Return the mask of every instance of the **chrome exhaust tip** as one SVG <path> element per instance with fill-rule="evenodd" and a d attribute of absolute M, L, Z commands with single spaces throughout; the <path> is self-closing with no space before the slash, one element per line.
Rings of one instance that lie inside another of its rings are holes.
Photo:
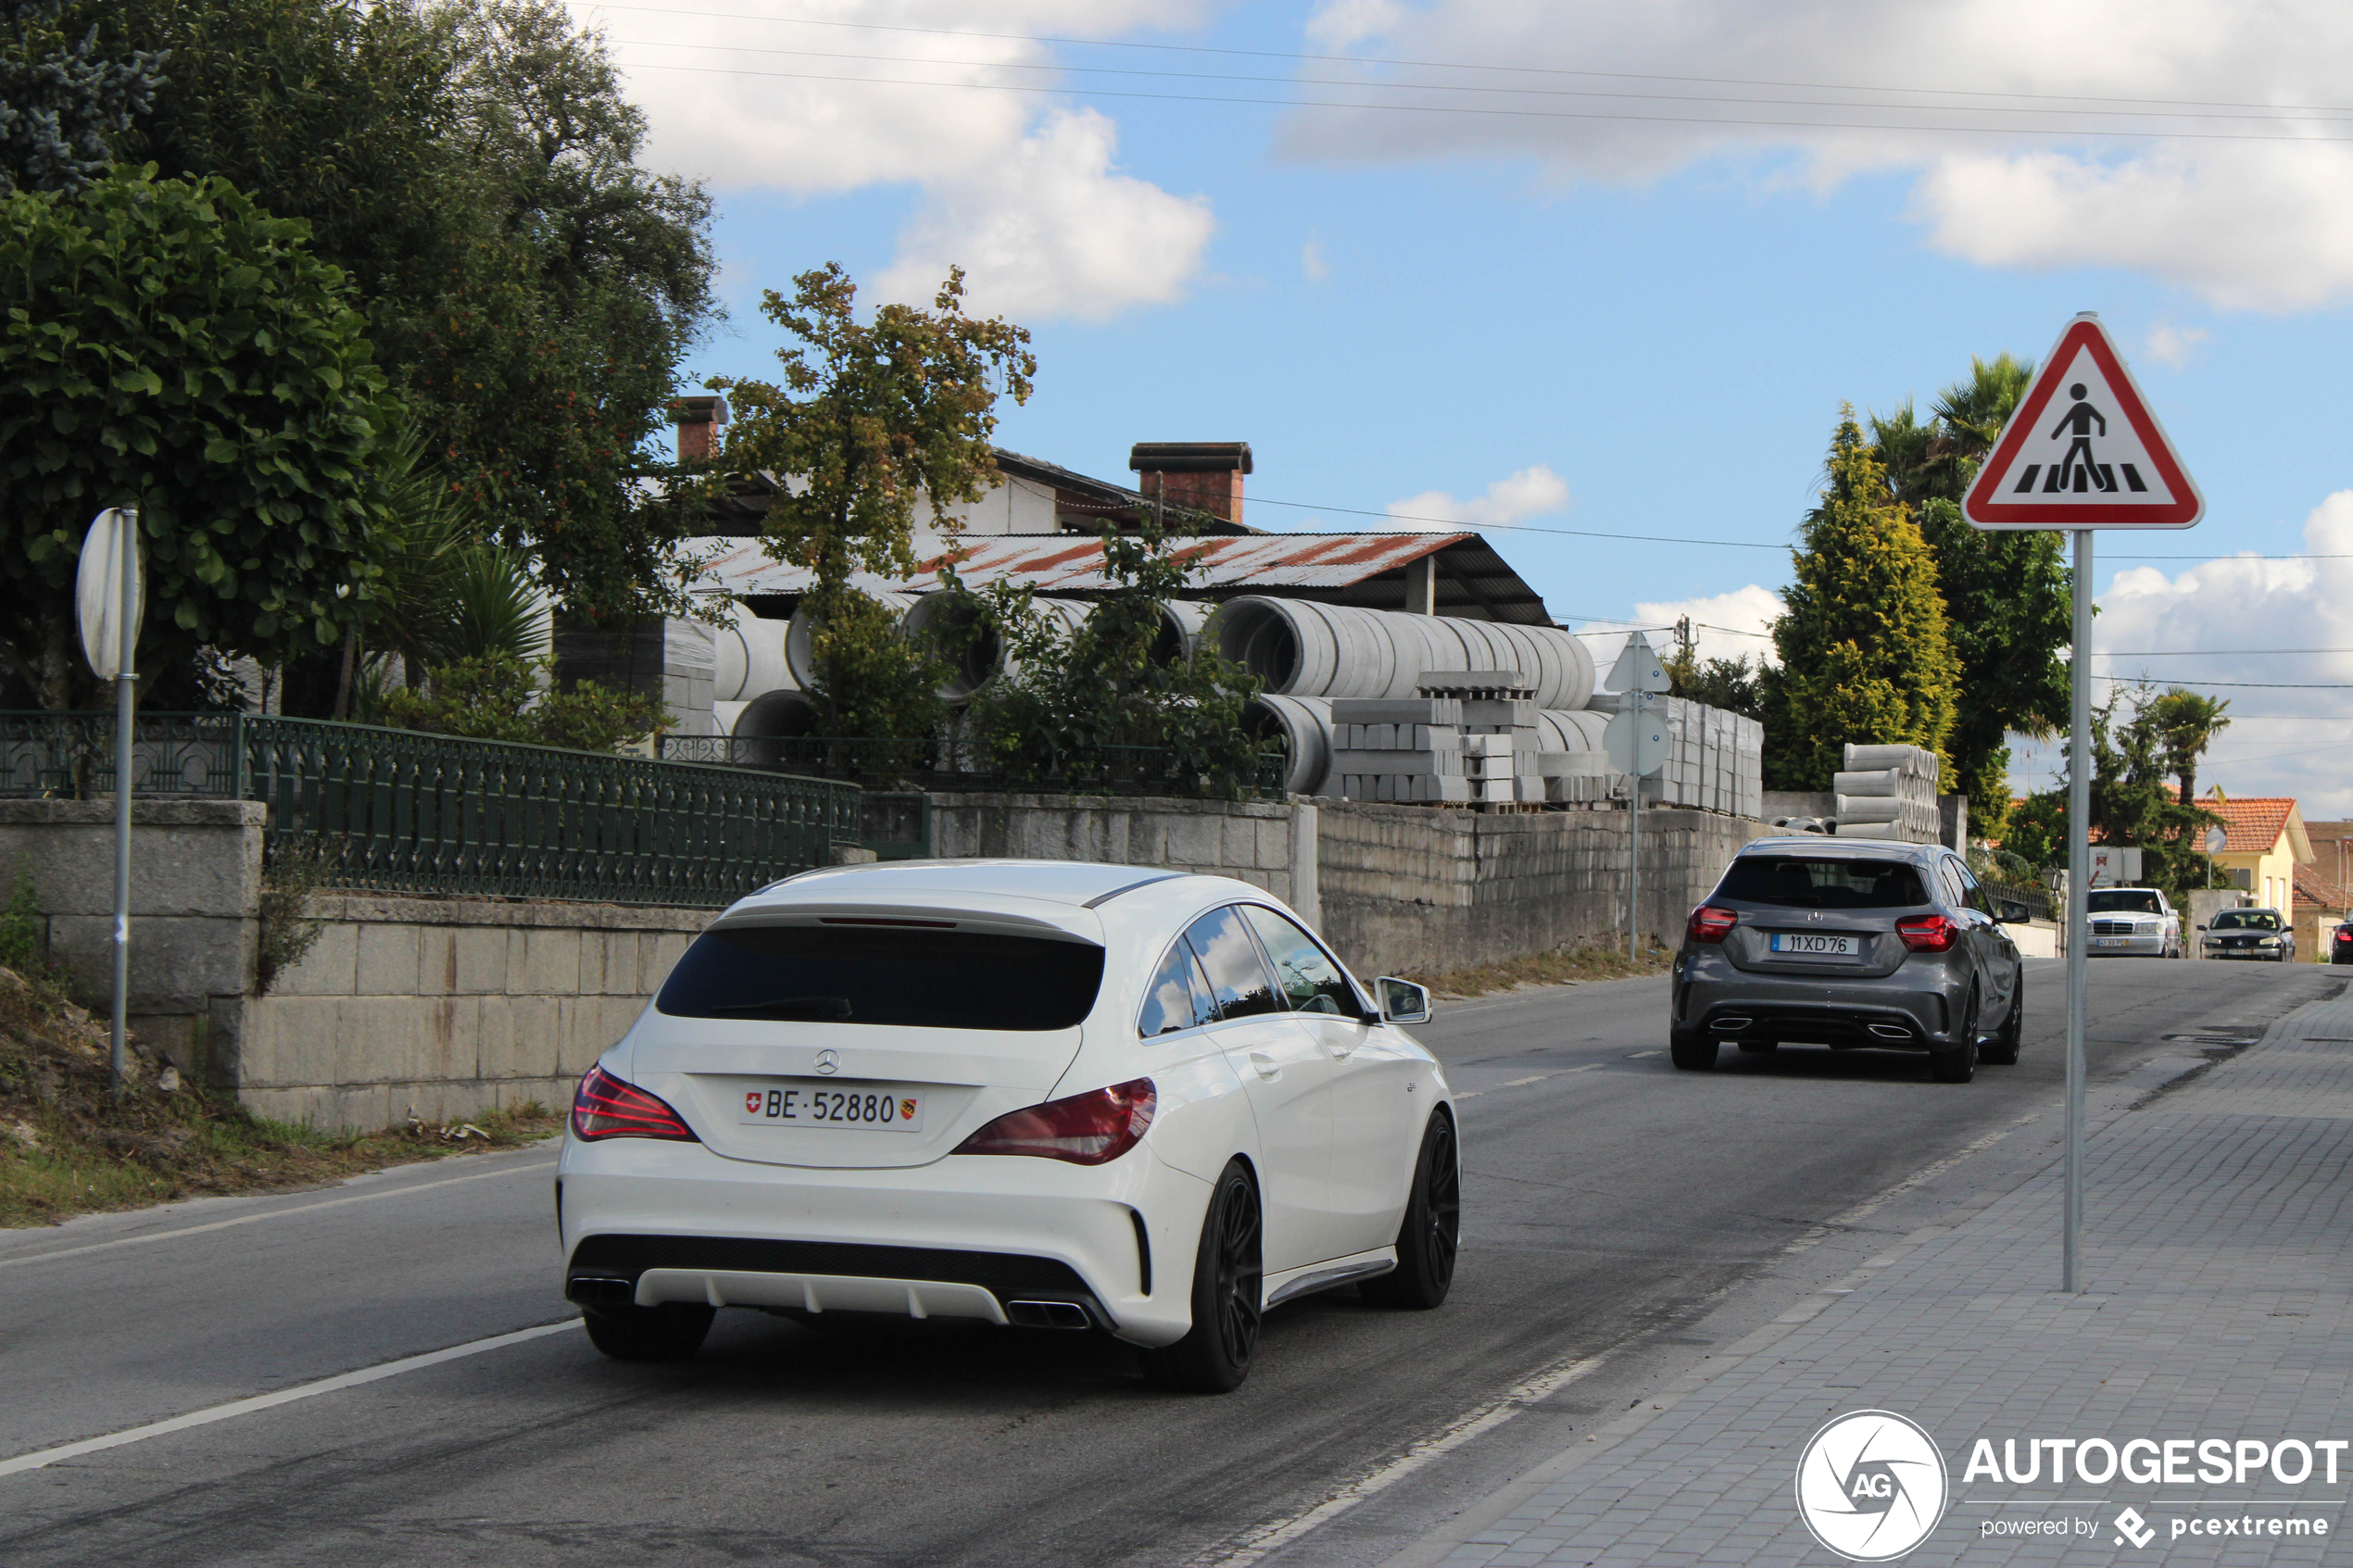
<path fill-rule="evenodd" d="M 1043 1300 L 1013 1300 L 1004 1304 L 1008 1320 L 1016 1326 L 1064 1330 L 1085 1330 L 1092 1326 L 1089 1316 L 1083 1308 L 1073 1302 Z"/>
<path fill-rule="evenodd" d="M 1869 1032 L 1875 1035 L 1884 1038 L 1908 1040 L 1915 1037 L 1912 1030 L 1899 1025 L 1875 1023 L 1869 1025 Z"/>
<path fill-rule="evenodd" d="M 1719 1018 L 1712 1025 L 1713 1030 L 1719 1033 L 1736 1033 L 1750 1026 L 1753 1021 L 1746 1017 Z"/>

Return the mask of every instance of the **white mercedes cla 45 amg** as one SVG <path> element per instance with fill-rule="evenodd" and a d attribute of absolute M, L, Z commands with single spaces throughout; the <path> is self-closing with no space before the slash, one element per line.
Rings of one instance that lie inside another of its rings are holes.
<path fill-rule="evenodd" d="M 567 1286 L 599 1349 L 635 1360 L 691 1355 L 722 1306 L 787 1314 L 875 1312 L 1107 1332 L 1139 1348 L 1148 1375 L 1166 1386 L 1224 1392 L 1247 1375 L 1264 1310 L 1299 1295 L 1353 1282 L 1375 1302 L 1433 1309 L 1447 1296 L 1457 1249 L 1460 1185 L 1454 1110 L 1440 1064 L 1399 1025 L 1428 1017 L 1425 990 L 1384 978 L 1371 998 L 1281 902 L 1240 881 L 1108 865 L 965 859 L 812 871 L 741 899 L 694 941 L 640 1019 L 580 1085 L 559 1166 L 558 1206 Z"/>

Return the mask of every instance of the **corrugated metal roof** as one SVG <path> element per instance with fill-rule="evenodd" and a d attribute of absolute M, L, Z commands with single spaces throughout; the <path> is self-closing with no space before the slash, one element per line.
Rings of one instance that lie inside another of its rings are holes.
<path fill-rule="evenodd" d="M 1455 545 L 1478 539 L 1468 533 L 1416 533 L 1274 534 L 1188 538 L 1173 541 L 1177 555 L 1205 567 L 1188 585 L 1193 593 L 1346 588 Z M 1111 586 L 1101 571 L 1101 541 L 1079 535 L 979 535 L 962 541 L 954 554 L 924 560 L 915 578 L 903 582 L 861 580 L 861 587 L 926 591 L 937 587 L 937 568 L 952 558 L 963 583 L 977 589 L 1003 580 L 1028 583 L 1041 593 L 1098 594 Z M 700 542 L 719 551 L 702 573 L 709 584 L 739 594 L 803 594 L 813 584 L 809 569 L 769 559 L 757 541 L 723 538 Z"/>

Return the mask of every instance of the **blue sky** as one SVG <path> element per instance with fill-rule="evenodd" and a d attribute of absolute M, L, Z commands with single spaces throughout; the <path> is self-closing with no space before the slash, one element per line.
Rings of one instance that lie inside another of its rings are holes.
<path fill-rule="evenodd" d="M 1841 401 L 1883 410 L 1965 374 L 1971 354 L 2039 357 L 2075 310 L 2099 310 L 2207 495 L 2208 520 L 2189 533 L 2102 537 L 2103 648 L 2214 651 L 2106 668 L 2184 678 L 2353 683 L 2353 659 L 2239 655 L 2235 648 L 2353 647 L 2329 563 L 2191 571 L 2210 557 L 2303 551 L 2318 508 L 2345 486 L 2353 236 L 2336 232 L 2353 170 L 2323 126 L 2238 118 L 1990 118 L 1978 106 L 2043 102 L 1898 94 L 1903 86 L 2222 103 L 2326 104 L 2350 38 L 2327 6 L 2215 39 L 2229 8 L 2192 3 L 2121 64 L 2072 47 L 2129 7 L 1972 0 L 1915 24 L 1839 0 L 1767 6 L 1707 0 L 1654 17 L 1602 6 L 1174 5 L 1010 0 L 1000 5 L 698 0 L 696 11 L 579 6 L 606 28 L 654 125 L 652 159 L 712 180 L 731 325 L 697 356 L 697 373 L 763 374 L 779 336 L 757 312 L 759 294 L 826 259 L 904 296 L 950 257 L 973 267 L 977 301 L 1032 325 L 1040 366 L 1036 396 L 1003 415 L 1004 445 L 1113 479 L 1135 440 L 1247 439 L 1255 450 L 1249 520 L 1278 529 L 1380 527 L 1336 508 L 1436 510 L 1478 521 L 1564 621 L 1622 621 L 1698 602 L 1699 620 L 1754 628 L 1813 492 Z M 2233 793 L 2304 793 L 2309 816 L 2353 814 L 2353 792 L 2334 783 L 2353 748 L 2347 693 L 2229 689 L 2243 722 L 2217 753 Z M 1105 90 L 1296 98 L 1308 74 L 1517 86 L 1518 94 L 1347 94 L 1392 101 L 1894 123 L 1882 132 L 1420 114 L 1152 100 Z M 1667 101 L 1531 95 L 1604 81 L 1302 61 L 1301 54 L 1609 69 L 1699 80 L 1623 83 Z M 809 81 L 851 73 L 1078 88 L 1069 94 Z M 2283 134 L 2304 142 L 2084 138 L 2082 127 Z M 1040 42 L 1041 35 L 1192 45 L 1189 53 Z M 1982 38 L 2041 28 L 2027 63 Z M 1200 73 L 1191 79 L 1088 74 L 1089 65 Z M 1912 129 L 1934 121 L 2009 127 L 2002 136 Z M 786 16 L 942 31 L 812 28 Z M 1854 85 L 1856 94 L 1753 86 L 1765 81 Z M 2137 571 L 2138 593 L 2111 595 L 2117 571 Z M 1707 652 L 1761 646 L 1754 638 L 1714 637 Z"/>

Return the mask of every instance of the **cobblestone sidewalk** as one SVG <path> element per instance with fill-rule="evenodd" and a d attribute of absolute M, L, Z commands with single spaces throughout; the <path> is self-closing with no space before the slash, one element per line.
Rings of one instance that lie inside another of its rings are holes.
<path fill-rule="evenodd" d="M 1718 1355 L 1658 1403 L 1586 1439 L 1456 1525 L 1392 1561 L 1462 1568 L 1549 1563 L 1611 1568 L 1838 1562 L 1800 1519 L 1795 1485 L 1800 1454 L 1826 1422 L 1862 1409 L 1899 1412 L 1933 1435 L 1949 1473 L 1948 1511 L 1904 1562 L 1914 1565 L 2109 1562 L 2353 1563 L 2353 1454 L 2341 1446 L 2316 1455 L 2309 1481 L 2288 1486 L 2258 1458 L 2244 1483 L 2200 1481 L 2195 1449 L 2172 1486 L 2053 1479 L 2048 1463 L 2029 1483 L 1965 1473 L 1981 1437 L 2000 1456 L 2010 1439 L 2022 1473 L 2032 1438 L 2226 1439 L 2232 1461 L 2250 1457 L 2239 1441 L 2353 1439 L 2353 997 L 2309 1005 L 2277 1023 L 2259 1045 L 2108 1124 L 2087 1146 L 2085 1296 L 2058 1295 L 2060 1173 L 2055 1167 L 1957 1226 L 1916 1235 L 1818 1300 Z"/>

